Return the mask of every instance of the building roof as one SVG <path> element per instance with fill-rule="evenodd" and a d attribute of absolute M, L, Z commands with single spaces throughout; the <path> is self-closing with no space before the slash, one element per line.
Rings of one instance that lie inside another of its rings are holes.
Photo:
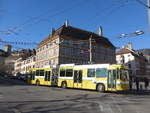
<path fill-rule="evenodd" d="M 8 56 L 6 52 L 4 50 L 0 49 L 0 56 L 5 56 L 3 57 Z"/>
<path fill-rule="evenodd" d="M 62 26 L 53 32 L 53 34 L 45 39 L 40 43 L 40 45 L 46 42 L 52 38 L 54 36 L 58 35 L 62 37 L 66 37 L 70 38 L 74 40 L 89 40 L 90 36 L 92 36 L 92 40 L 93 38 L 96 42 L 96 43 L 107 46 L 112 48 L 116 48 L 115 47 L 106 37 L 100 36 L 98 34 L 84 30 L 70 26 L 66 26 L 64 25 Z"/>
<path fill-rule="evenodd" d="M 126 54 L 127 53 L 131 53 L 131 51 L 125 48 L 124 48 L 120 49 L 120 50 L 116 52 L 116 55 Z"/>
<path fill-rule="evenodd" d="M 0 52 L 6 52 L 4 50 L 0 49 Z"/>
<path fill-rule="evenodd" d="M 138 52 L 143 54 L 144 55 L 150 56 L 150 49 L 141 49 L 136 51 L 138 51 Z"/>
<path fill-rule="evenodd" d="M 117 52 L 116 51 L 116 55 L 120 55 L 130 53 L 134 56 L 140 58 L 144 60 L 145 60 L 147 59 L 136 51 L 132 49 L 127 48 L 123 48 Z"/>

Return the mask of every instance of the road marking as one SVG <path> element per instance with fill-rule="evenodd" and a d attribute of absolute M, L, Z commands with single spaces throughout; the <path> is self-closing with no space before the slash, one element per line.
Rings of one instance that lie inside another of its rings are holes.
<path fill-rule="evenodd" d="M 15 113 L 21 113 L 18 109 L 14 108 L 11 110 Z"/>
<path fill-rule="evenodd" d="M 102 111 L 103 113 L 104 109 L 102 105 L 101 105 L 99 105 L 101 113 Z"/>
<path fill-rule="evenodd" d="M 0 95 L 0 98 L 3 98 L 3 95 Z"/>
<path fill-rule="evenodd" d="M 100 112 L 109 113 L 114 113 L 114 112 L 111 107 L 110 104 L 98 102 L 96 103 L 100 105 L 99 106 Z"/>
<path fill-rule="evenodd" d="M 123 100 L 122 101 L 129 104 L 130 103 L 132 103 L 128 100 L 130 100 L 129 97 L 125 97 L 123 98 L 125 99 L 119 98 Z M 138 109 L 134 109 L 136 113 L 142 113 L 139 111 L 136 110 Z M 134 103 L 132 106 L 135 106 Z M 131 105 L 129 106 L 131 107 Z"/>
<path fill-rule="evenodd" d="M 112 98 L 114 104 L 119 111 L 121 113 L 122 113 L 122 109 L 121 108 L 118 104 L 114 97 L 113 96 L 109 96 Z"/>

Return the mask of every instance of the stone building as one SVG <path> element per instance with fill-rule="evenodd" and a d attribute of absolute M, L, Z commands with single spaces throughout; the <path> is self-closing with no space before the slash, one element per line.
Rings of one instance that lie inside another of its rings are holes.
<path fill-rule="evenodd" d="M 66 23 L 65 24 L 56 30 L 52 29 L 52 31 L 51 35 L 50 35 L 41 42 L 36 50 L 36 67 L 45 67 L 56 66 L 60 64 L 65 64 L 74 63 L 81 64 L 85 64 L 89 63 L 90 59 L 90 53 L 89 51 L 91 50 L 91 55 L 92 62 L 97 64 L 100 63 L 115 63 L 115 48 L 113 44 L 106 38 L 102 35 L 102 31 L 98 36 L 98 34 L 70 26 Z M 89 42 L 90 36 L 92 40 L 91 43 L 91 49 L 90 48 L 90 40 Z"/>

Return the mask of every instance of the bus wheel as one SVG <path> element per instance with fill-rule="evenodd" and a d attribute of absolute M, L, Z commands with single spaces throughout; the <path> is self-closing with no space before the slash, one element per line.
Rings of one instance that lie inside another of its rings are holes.
<path fill-rule="evenodd" d="M 38 79 L 36 82 L 36 86 L 39 86 L 40 85 L 40 81 Z"/>
<path fill-rule="evenodd" d="M 105 86 L 102 84 L 98 84 L 96 90 L 99 92 L 105 92 Z"/>
<path fill-rule="evenodd" d="M 66 87 L 67 89 L 67 83 L 66 82 L 62 82 L 61 87 L 65 89 Z"/>

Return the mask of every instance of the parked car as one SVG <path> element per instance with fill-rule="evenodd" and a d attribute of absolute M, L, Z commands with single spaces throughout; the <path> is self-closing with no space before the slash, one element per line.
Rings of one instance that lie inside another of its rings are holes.
<path fill-rule="evenodd" d="M 29 75 L 23 74 L 18 74 L 17 77 L 17 79 L 26 81 L 28 76 Z"/>

